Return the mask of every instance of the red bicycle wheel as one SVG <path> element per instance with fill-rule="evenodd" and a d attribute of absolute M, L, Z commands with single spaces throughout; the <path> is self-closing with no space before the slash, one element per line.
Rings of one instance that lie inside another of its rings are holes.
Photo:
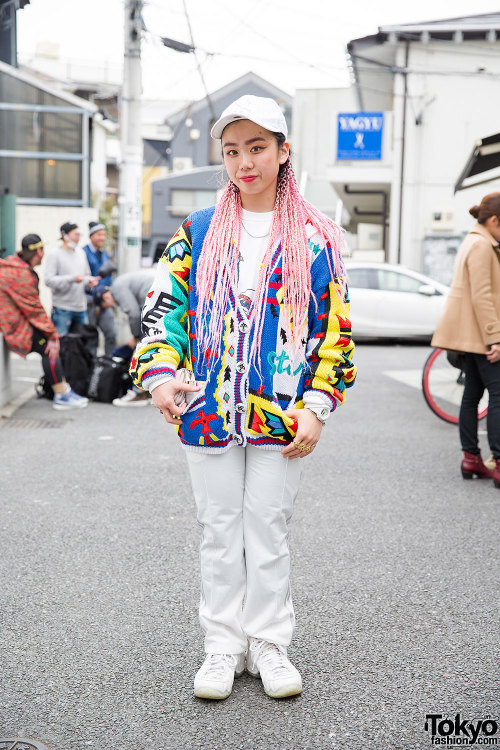
<path fill-rule="evenodd" d="M 454 367 L 448 362 L 446 350 L 436 348 L 431 352 L 424 365 L 422 377 L 422 388 L 425 400 L 432 411 L 441 419 L 452 424 L 458 424 L 460 406 L 462 398 L 465 379 L 464 373 Z M 487 391 L 479 405 L 478 418 L 482 419 L 486 416 L 488 408 L 487 403 Z"/>

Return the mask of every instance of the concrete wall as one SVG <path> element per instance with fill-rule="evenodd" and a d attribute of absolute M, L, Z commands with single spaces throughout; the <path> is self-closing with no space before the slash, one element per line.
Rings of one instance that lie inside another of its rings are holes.
<path fill-rule="evenodd" d="M 0 335 L 0 407 L 11 400 L 11 383 L 10 360 L 10 356 L 1 334 Z"/>

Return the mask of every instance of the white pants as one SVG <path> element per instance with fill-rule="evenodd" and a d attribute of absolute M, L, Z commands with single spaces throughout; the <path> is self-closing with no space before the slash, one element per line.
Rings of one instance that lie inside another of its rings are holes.
<path fill-rule="evenodd" d="M 291 641 L 295 620 L 290 589 L 290 558 L 287 540 L 288 526 L 299 485 L 302 461 L 283 458 L 280 452 L 260 449 L 253 446 L 234 447 L 225 453 L 214 455 L 186 452 L 197 509 L 197 518 L 203 530 L 200 550 L 201 572 L 200 622 L 205 635 L 205 652 L 237 654 L 246 650 L 248 637 L 260 638 L 287 647 Z"/>

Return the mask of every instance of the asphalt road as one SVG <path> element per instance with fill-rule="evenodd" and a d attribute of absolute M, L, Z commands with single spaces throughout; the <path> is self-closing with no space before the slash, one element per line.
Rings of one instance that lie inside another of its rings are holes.
<path fill-rule="evenodd" d="M 0 425 L 1 474 L 1 525 L 0 738 L 27 738 L 56 750 L 408 750 L 433 747 L 424 722 L 430 713 L 476 721 L 500 715 L 498 656 L 498 541 L 500 494 L 489 481 L 463 481 L 459 473 L 460 456 L 457 429 L 438 420 L 426 407 L 419 390 L 386 374 L 395 370 L 419 371 L 428 352 L 425 346 L 358 346 L 359 378 L 345 404 L 332 418 L 315 453 L 307 460 L 292 524 L 293 588 L 298 627 L 289 654 L 303 675 L 303 696 L 282 701 L 267 698 L 259 681 L 244 674 L 227 702 L 204 702 L 192 697 L 192 679 L 204 656 L 197 618 L 199 537 L 183 454 L 172 431 L 152 407 L 132 411 L 94 403 L 81 412 L 54 412 L 48 402 L 33 399 Z"/>

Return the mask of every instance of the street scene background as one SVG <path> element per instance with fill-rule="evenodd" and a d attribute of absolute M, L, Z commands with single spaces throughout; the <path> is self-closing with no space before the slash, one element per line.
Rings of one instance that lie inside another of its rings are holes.
<path fill-rule="evenodd" d="M 426 346 L 363 345 L 357 347 L 358 380 L 345 405 L 333 415 L 314 454 L 304 461 L 303 479 L 292 522 L 292 585 L 298 627 L 289 653 L 305 679 L 302 697 L 274 702 L 265 695 L 259 681 L 247 675 L 237 680 L 231 697 L 217 705 L 192 698 L 192 678 L 203 656 L 197 615 L 199 535 L 183 452 L 173 431 L 153 408 L 129 410 L 96 403 L 74 415 L 47 410 L 47 401 L 31 400 L 0 426 L 0 449 L 10 460 L 3 470 L 2 621 L 0 735 L 36 738 L 51 748 L 154 748 L 158 750 L 316 750 L 343 749 L 409 750 L 432 747 L 424 725 L 427 712 L 472 719 L 498 715 L 498 497 L 491 482 L 461 480 L 457 428 L 441 421 L 428 409 L 419 390 L 418 375 L 429 351 Z M 16 376 L 29 379 L 37 362 L 17 362 Z M 414 388 L 393 377 L 403 371 L 416 383 Z M 481 433 L 483 456 L 488 450 Z"/>
<path fill-rule="evenodd" d="M 150 274 L 185 216 L 218 201 L 221 185 L 221 144 L 210 139 L 211 126 L 229 104 L 245 93 L 273 98 L 288 123 L 293 167 L 301 194 L 345 229 L 357 382 L 331 417 L 313 454 L 303 461 L 303 478 L 291 525 L 292 587 L 298 625 L 288 654 L 304 678 L 302 696 L 276 701 L 265 695 L 261 681 L 243 673 L 227 700 L 207 702 L 193 697 L 193 679 L 205 654 L 198 620 L 200 535 L 185 457 L 175 433 L 154 407 L 121 408 L 93 401 L 84 409 L 60 412 L 34 394 L 42 369 L 39 355 L 16 356 L 0 335 L 0 750 L 373 750 L 427 750 L 435 745 L 427 717 L 500 722 L 498 575 L 499 493 L 492 481 L 463 481 L 458 427 L 442 422 L 427 406 L 422 395 L 422 369 L 449 290 L 456 254 L 473 223 L 469 208 L 500 187 L 500 132 L 497 102 L 500 77 L 500 12 L 493 2 L 423 0 L 417 7 L 386 0 L 381 3 L 283 2 L 207 0 L 0 0 L 0 257 L 12 260 L 26 234 L 39 233 L 46 257 L 36 268 L 41 302 L 50 317 L 53 299 L 45 259 L 57 249 L 64 225 L 78 225 L 82 247 L 102 224 L 106 251 L 116 263 L 110 290 L 127 274 Z M 131 315 L 121 308 L 114 313 L 118 350 L 132 338 Z M 484 421 L 479 434 L 483 458 L 490 454 Z M 101 328 L 98 355 L 106 346 Z"/>

